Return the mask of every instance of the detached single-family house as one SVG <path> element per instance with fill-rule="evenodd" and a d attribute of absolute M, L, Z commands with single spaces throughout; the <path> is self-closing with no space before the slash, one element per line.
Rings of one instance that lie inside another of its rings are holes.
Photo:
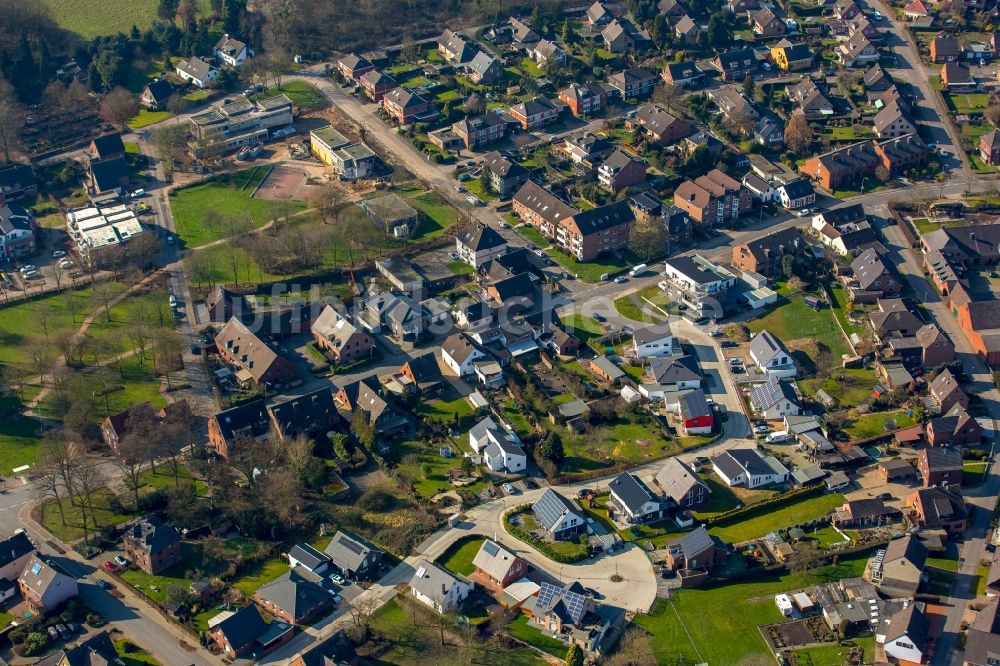
<path fill-rule="evenodd" d="M 167 100 L 174 94 L 174 88 L 167 79 L 156 79 L 146 85 L 139 97 L 139 101 L 140 105 L 149 110 L 156 111 L 166 108 Z"/>
<path fill-rule="evenodd" d="M 230 658 L 241 658 L 260 652 L 268 652 L 288 642 L 294 634 L 294 626 L 279 620 L 275 620 L 269 624 L 264 621 L 257 605 L 251 604 L 237 611 L 223 611 L 208 620 L 208 634 L 213 643 Z"/>
<path fill-rule="evenodd" d="M 709 404 L 703 389 L 700 388 L 687 392 L 667 401 L 669 410 L 675 412 L 678 416 L 681 429 L 685 435 L 707 434 L 712 432 L 714 424 L 714 413 L 712 408 Z"/>
<path fill-rule="evenodd" d="M 955 449 L 948 447 L 929 447 L 919 451 L 917 459 L 917 468 L 925 487 L 961 485 L 964 468 L 961 454 Z"/>
<path fill-rule="evenodd" d="M 286 572 L 274 580 L 261 586 L 253 595 L 253 601 L 264 610 L 279 620 L 294 625 L 306 624 L 333 604 L 331 594 L 322 586 L 323 578 L 313 572 L 295 567 Z"/>
<path fill-rule="evenodd" d="M 384 552 L 367 541 L 357 535 L 338 530 L 324 552 L 330 559 L 330 568 L 351 580 L 369 579 L 374 578 L 380 568 Z"/>
<path fill-rule="evenodd" d="M 880 594 L 889 599 L 912 599 L 919 588 L 923 571 L 929 551 L 917 536 L 911 535 L 890 541 L 880 553 L 882 557 L 876 557 L 872 559 L 869 569 L 872 581 L 877 584 Z"/>
<path fill-rule="evenodd" d="M 316 549 L 308 543 L 301 543 L 292 547 L 287 554 L 289 565 L 293 569 L 299 567 L 318 575 L 322 575 L 327 571 L 331 561 L 330 557 L 325 553 Z"/>
<path fill-rule="evenodd" d="M 504 253 L 507 248 L 507 243 L 504 238 L 491 228 L 478 223 L 475 227 L 459 232 L 456 237 L 456 250 L 462 261 L 476 268 Z"/>
<path fill-rule="evenodd" d="M 17 581 L 23 600 L 34 613 L 55 614 L 69 600 L 79 595 L 76 579 L 58 571 L 37 556 L 33 556 L 28 562 Z"/>
<path fill-rule="evenodd" d="M 474 362 L 487 357 L 486 353 L 477 345 L 467 333 L 461 332 L 450 336 L 441 343 L 441 355 L 444 363 L 457 377 L 466 377 L 475 374 Z"/>
<path fill-rule="evenodd" d="M 532 510 L 539 525 L 553 538 L 559 540 L 568 540 L 575 539 L 581 533 L 586 531 L 587 520 L 581 509 L 570 499 L 551 488 L 547 488 L 539 498 L 532 506 Z"/>
<path fill-rule="evenodd" d="M 473 560 L 475 572 L 469 577 L 475 582 L 490 590 L 493 594 L 499 597 L 507 586 L 521 579 L 528 573 L 529 569 L 527 562 L 494 541 L 486 538 Z"/>
<path fill-rule="evenodd" d="M 770 484 L 786 482 L 789 477 L 789 471 L 773 456 L 762 456 L 754 449 L 733 449 L 722 453 L 712 459 L 713 471 L 731 487 L 741 485 L 751 489 Z"/>
<path fill-rule="evenodd" d="M 660 519 L 663 515 L 663 505 L 660 499 L 636 476 L 628 472 L 624 472 L 608 484 L 611 495 L 609 507 L 615 514 L 615 519 L 619 522 L 627 524 L 638 524 Z"/>
<path fill-rule="evenodd" d="M 802 412 L 794 389 L 790 383 L 784 381 L 772 375 L 765 383 L 754 385 L 751 389 L 750 400 L 752 407 L 766 419 L 771 420 L 781 419 L 785 416 L 797 416 Z"/>
<path fill-rule="evenodd" d="M 254 55 L 253 50 L 249 48 L 242 42 L 232 37 L 228 34 L 224 34 L 216 44 L 214 48 L 215 57 L 220 61 L 231 67 L 238 67 L 243 64 L 246 60 Z"/>
<path fill-rule="evenodd" d="M 177 531 L 173 526 L 162 523 L 156 516 L 149 516 L 136 523 L 125 532 L 123 539 L 125 553 L 137 566 L 147 573 L 155 574 L 181 561 L 181 540 Z"/>
<path fill-rule="evenodd" d="M 766 330 L 762 330 L 749 342 L 749 355 L 761 373 L 780 379 L 796 377 L 797 369 L 794 360 L 778 339 Z"/>
<path fill-rule="evenodd" d="M 557 586 L 547 582 L 542 582 L 529 624 L 545 634 L 567 645 L 577 645 L 586 652 L 597 651 L 611 625 L 611 613 L 597 607 L 594 601 L 578 581 L 565 586 Z"/>
<path fill-rule="evenodd" d="M 491 417 L 487 416 L 474 426 L 469 432 L 469 438 L 470 446 L 474 452 L 482 456 L 486 464 L 492 471 L 516 473 L 522 471 L 526 468 L 527 457 L 516 434 L 501 427 Z"/>
<path fill-rule="evenodd" d="M 205 88 L 211 85 L 218 77 L 219 71 L 209 63 L 197 57 L 192 57 L 180 61 L 177 65 L 175 71 L 178 77 L 198 88 Z"/>
<path fill-rule="evenodd" d="M 29 538 L 26 532 L 21 531 L 0 540 L 0 596 L 2 596 L 3 588 L 2 580 L 11 583 L 15 582 L 24 570 L 27 563 L 35 551 L 35 547 Z"/>
<path fill-rule="evenodd" d="M 673 571 L 679 569 L 711 571 L 716 565 L 724 563 L 726 556 L 726 549 L 719 539 L 709 534 L 706 528 L 703 524 L 674 543 L 668 544 L 667 549 L 666 562 L 667 568 Z"/>
<path fill-rule="evenodd" d="M 311 326 L 311 331 L 319 350 L 338 364 L 345 365 L 373 357 L 377 347 L 375 339 L 330 305 L 326 305 Z"/>
<path fill-rule="evenodd" d="M 916 664 L 924 663 L 924 656 L 928 650 L 928 646 L 930 625 L 922 609 L 923 604 L 914 602 L 907 605 L 892 616 L 881 643 L 886 656 L 895 663 Z"/>
<path fill-rule="evenodd" d="M 923 488 L 916 491 L 906 498 L 906 506 L 911 512 L 911 516 L 922 527 L 937 530 L 943 530 L 950 538 L 959 537 L 963 534 L 968 526 L 969 514 L 962 495 L 949 487 L 943 488 Z"/>
<path fill-rule="evenodd" d="M 362 56 L 352 53 L 350 53 L 339 59 L 336 66 L 347 81 L 357 81 L 367 73 L 376 70 L 375 65 Z"/>
<path fill-rule="evenodd" d="M 636 358 L 648 358 L 674 355 L 679 352 L 679 347 L 676 343 L 669 324 L 653 324 L 636 329 L 633 334 L 633 350 Z"/>
<path fill-rule="evenodd" d="M 409 582 L 412 596 L 425 605 L 442 614 L 451 613 L 467 598 L 474 588 L 474 584 L 464 576 L 449 572 L 423 558 L 417 563 L 415 571 Z"/>
<path fill-rule="evenodd" d="M 709 500 L 710 490 L 708 486 L 691 468 L 676 457 L 671 457 L 666 460 L 655 477 L 654 481 L 665 497 L 673 501 L 678 508 L 686 510 L 696 507 Z"/>

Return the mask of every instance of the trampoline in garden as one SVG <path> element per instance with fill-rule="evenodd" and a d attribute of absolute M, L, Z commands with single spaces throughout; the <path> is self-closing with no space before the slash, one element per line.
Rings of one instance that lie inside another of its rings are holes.
<path fill-rule="evenodd" d="M 879 459 L 883 456 L 883 452 L 881 448 L 876 446 L 869 446 L 864 449 L 865 453 L 872 459 Z"/>

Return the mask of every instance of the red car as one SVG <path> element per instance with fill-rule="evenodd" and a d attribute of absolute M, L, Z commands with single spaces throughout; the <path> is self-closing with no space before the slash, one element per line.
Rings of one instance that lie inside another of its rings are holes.
<path fill-rule="evenodd" d="M 113 562 L 109 560 L 103 563 L 103 568 L 110 573 L 114 573 L 118 571 L 119 566 Z"/>

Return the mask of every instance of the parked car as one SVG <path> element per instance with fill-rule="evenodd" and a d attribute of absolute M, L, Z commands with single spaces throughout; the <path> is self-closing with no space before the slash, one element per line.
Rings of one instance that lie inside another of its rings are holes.
<path fill-rule="evenodd" d="M 52 258 L 61 258 L 66 256 L 66 252 L 62 250 L 57 250 L 52 252 Z"/>
<path fill-rule="evenodd" d="M 512 227 L 509 223 L 502 221 L 501 220 L 498 224 L 499 228 L 504 229 L 509 229 Z"/>
<path fill-rule="evenodd" d="M 463 193 L 467 191 L 465 187 L 460 185 L 456 185 L 455 188 L 456 192 Z"/>
<path fill-rule="evenodd" d="M 619 284 L 623 284 L 628 282 L 628 278 L 624 276 L 619 276 L 614 279 L 614 282 Z"/>
<path fill-rule="evenodd" d="M 75 264 L 72 260 L 68 259 L 62 259 L 59 263 L 60 268 L 67 269 L 71 268 L 75 266 Z"/>
<path fill-rule="evenodd" d="M 508 483 L 503 483 L 502 487 L 504 491 L 507 495 L 512 495 L 516 493 L 516 490 L 512 484 Z"/>
<path fill-rule="evenodd" d="M 109 590 L 114 589 L 114 586 L 110 583 L 102 579 L 97 579 L 96 584 L 100 589 L 105 590 Z"/>
<path fill-rule="evenodd" d="M 770 430 L 769 426 L 765 425 L 758 425 L 754 427 L 754 433 L 762 435 L 767 434 Z"/>
<path fill-rule="evenodd" d="M 529 478 L 523 479 L 523 484 L 526 489 L 537 489 L 538 487 L 537 483 L 533 480 Z"/>
<path fill-rule="evenodd" d="M 131 562 L 126 557 L 117 554 L 114 558 L 115 563 L 123 567 L 128 566 Z"/>
<path fill-rule="evenodd" d="M 65 641 L 71 639 L 71 634 L 68 629 L 64 624 L 60 623 L 55 626 L 55 627 L 59 634 L 60 638 Z"/>
<path fill-rule="evenodd" d="M 733 348 L 737 346 L 736 342 L 729 340 L 724 340 L 719 343 L 720 348 Z"/>
<path fill-rule="evenodd" d="M 579 498 L 584 498 L 593 493 L 592 489 L 587 488 L 579 490 L 578 494 Z"/>
<path fill-rule="evenodd" d="M 47 630 L 48 635 L 50 636 L 51 640 L 55 641 L 59 640 L 59 635 L 57 629 L 53 626 L 49 626 Z"/>
<path fill-rule="evenodd" d="M 22 274 L 30 271 L 37 270 L 37 266 L 33 264 L 24 264 L 19 270 Z"/>
<path fill-rule="evenodd" d="M 345 585 L 346 581 L 343 577 L 335 573 L 330 575 L 330 579 L 336 583 L 340 585 Z"/>
<path fill-rule="evenodd" d="M 67 627 L 74 633 L 79 634 L 84 632 L 82 626 L 77 623 L 73 622 L 68 624 Z"/>
<path fill-rule="evenodd" d="M 607 322 L 607 318 L 602 315 L 598 313 L 593 313 L 592 318 L 597 321 L 601 323 Z"/>
<path fill-rule="evenodd" d="M 120 568 L 113 562 L 109 560 L 103 563 L 103 568 L 107 571 L 113 573 L 115 572 Z"/>
<path fill-rule="evenodd" d="M 332 593 L 331 596 L 332 601 L 336 604 L 337 604 L 341 603 L 343 599 L 340 595 L 336 593 Z"/>

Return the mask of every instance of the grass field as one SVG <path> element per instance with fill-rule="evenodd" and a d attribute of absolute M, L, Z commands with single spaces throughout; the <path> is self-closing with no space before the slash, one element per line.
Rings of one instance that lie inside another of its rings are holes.
<path fill-rule="evenodd" d="M 968 461 L 964 461 L 963 479 L 962 484 L 966 486 L 970 486 L 977 485 L 982 482 L 983 477 L 985 473 L 985 468 L 986 464 L 984 462 Z"/>
<path fill-rule="evenodd" d="M 861 646 L 864 650 L 864 663 L 871 663 L 875 653 L 875 641 L 873 636 L 845 640 L 839 645 L 834 644 L 800 649 L 794 651 L 799 664 L 803 666 L 839 666 L 844 663 L 851 648 Z"/>
<path fill-rule="evenodd" d="M 432 239 L 440 235 L 448 228 L 459 221 L 459 212 L 451 206 L 436 192 L 428 192 L 406 199 L 409 203 L 421 213 L 417 226 L 413 233 L 412 240 Z"/>
<path fill-rule="evenodd" d="M 474 572 L 475 568 L 472 562 L 485 539 L 481 537 L 468 537 L 457 540 L 436 562 L 453 573 L 467 576 Z"/>
<path fill-rule="evenodd" d="M 254 98 L 268 98 L 283 94 L 287 96 L 295 106 L 310 109 L 319 109 L 329 107 L 329 100 L 321 92 L 308 82 L 295 80 L 284 82 L 278 87 L 270 88 Z"/>
<path fill-rule="evenodd" d="M 592 339 L 602 337 L 603 335 L 601 324 L 591 317 L 579 314 L 576 314 L 560 319 L 567 331 L 585 343 Z"/>
<path fill-rule="evenodd" d="M 989 105 L 990 97 L 989 93 L 944 93 L 949 106 L 955 113 L 964 115 L 977 114 L 983 113 Z"/>
<path fill-rule="evenodd" d="M 35 463 L 39 438 L 36 434 L 39 424 L 37 420 L 22 415 L 19 405 L 15 399 L 9 396 L 0 397 L 0 413 L 3 417 L 0 429 L 0 476 L 6 476 L 11 475 L 14 468 Z"/>
<path fill-rule="evenodd" d="M 208 210 L 225 217 L 238 218 L 249 218 L 252 227 L 257 228 L 269 221 L 270 202 L 261 199 L 251 198 L 254 188 L 262 182 L 268 171 L 264 168 L 240 171 L 232 176 L 232 181 L 214 180 L 170 192 L 170 203 L 175 222 L 178 241 L 188 248 L 197 247 L 224 237 L 226 232 L 224 228 L 206 226 L 204 216 Z M 290 203 L 292 212 L 296 212 L 305 208 L 302 204 Z"/>
<path fill-rule="evenodd" d="M 722 527 L 711 527 L 709 531 L 729 543 L 737 543 L 763 536 L 773 531 L 824 516 L 832 509 L 843 504 L 845 498 L 840 494 L 827 494 L 807 499 L 766 513 L 762 515 Z"/>
<path fill-rule="evenodd" d="M 586 282 L 599 282 L 603 274 L 608 273 L 613 274 L 641 262 L 627 251 L 623 259 L 609 254 L 603 254 L 590 261 L 582 262 L 553 245 L 551 240 L 545 237 L 532 227 L 524 225 L 518 227 L 518 231 L 526 238 L 539 247 L 545 249 L 551 258 L 572 274 Z"/>
<path fill-rule="evenodd" d="M 51 500 L 42 504 L 42 524 L 50 532 L 62 541 L 67 542 L 82 538 L 84 534 L 81 512 L 68 498 L 60 500 L 65 515 L 66 525 L 62 523 L 57 504 Z M 116 525 L 134 517 L 131 513 L 118 514 L 110 508 L 111 491 L 105 489 L 94 494 L 94 512 L 98 526 Z"/>
<path fill-rule="evenodd" d="M 573 435 L 561 426 L 553 429 L 558 430 L 564 443 L 565 459 L 562 468 L 567 473 L 587 471 L 599 469 L 610 464 L 646 462 L 676 452 L 676 444 L 670 442 L 657 427 L 623 421 L 615 424 L 597 426 L 583 435 Z"/>
<path fill-rule="evenodd" d="M 427 500 L 442 491 L 455 489 L 451 483 L 448 474 L 450 470 L 461 467 L 461 451 L 455 452 L 455 457 L 449 458 L 441 456 L 437 444 L 427 444 L 411 441 L 404 441 L 393 445 L 400 461 L 397 465 L 398 470 L 405 473 L 412 481 L 417 492 Z M 480 490 L 484 484 L 483 480 L 463 488 L 474 492 Z"/>
<path fill-rule="evenodd" d="M 863 439 L 875 436 L 886 432 L 885 423 L 894 422 L 896 428 L 908 427 L 915 424 L 915 419 L 902 411 L 896 412 L 881 412 L 862 415 L 844 427 L 844 431 L 858 439 Z"/>
<path fill-rule="evenodd" d="M 425 419 L 455 426 L 455 428 L 461 430 L 472 426 L 471 421 L 475 411 L 467 399 L 452 392 L 448 392 L 443 397 L 421 402 L 418 408 L 418 413 Z"/>
<path fill-rule="evenodd" d="M 872 388 L 878 384 L 877 376 L 874 371 L 866 368 L 838 369 L 832 372 L 829 377 L 799 380 L 797 384 L 804 395 L 813 396 L 821 389 L 825 391 L 842 405 L 851 406 L 868 401 L 872 394 Z"/>
<path fill-rule="evenodd" d="M 799 295 L 789 300 L 779 300 L 779 305 L 764 316 L 747 323 L 753 334 L 765 329 L 780 339 L 788 347 L 793 340 L 805 340 L 820 341 L 828 347 L 833 357 L 833 364 L 839 365 L 842 354 L 848 353 L 850 349 L 830 309 L 825 307 L 815 310 L 805 304 Z"/>
<path fill-rule="evenodd" d="M 660 600 L 649 615 L 636 616 L 634 623 L 646 630 L 658 663 L 663 665 L 679 663 L 737 664 L 746 658 L 748 663 L 763 663 L 771 658 L 757 625 L 781 621 L 783 617 L 770 595 L 822 582 L 831 582 L 862 575 L 866 558 L 862 558 L 843 560 L 836 565 L 817 568 L 805 573 L 780 575 L 747 582 L 676 591 L 672 602 Z M 752 602 L 747 600 L 756 597 L 765 597 Z"/>
<path fill-rule="evenodd" d="M 263 585 L 270 582 L 289 570 L 288 562 L 280 557 L 272 557 L 250 567 L 232 582 L 233 587 L 237 588 L 249 597 Z"/>
<path fill-rule="evenodd" d="M 564 659 L 568 648 L 562 642 L 543 633 L 537 628 L 529 625 L 529 619 L 523 615 L 519 615 L 510 625 L 508 629 L 510 635 L 559 659 Z"/>
<path fill-rule="evenodd" d="M 125 666 L 159 666 L 160 663 L 145 650 L 141 648 L 127 638 L 122 638 L 114 641 L 116 651 Z"/>
<path fill-rule="evenodd" d="M 143 109 L 127 123 L 134 130 L 139 129 L 171 118 L 175 115 L 169 111 L 150 111 Z"/>
<path fill-rule="evenodd" d="M 649 324 L 650 323 L 660 324 L 666 321 L 663 316 L 656 311 L 648 304 L 641 300 L 641 296 L 637 293 L 620 297 L 614 301 L 614 306 L 620 315 L 636 322 Z"/>
<path fill-rule="evenodd" d="M 102 35 L 109 35 L 121 32 L 128 34 L 133 24 L 137 25 L 141 30 L 148 29 L 156 18 L 157 3 L 153 0 L 46 0 L 54 19 L 62 27 L 78 34 L 87 39 Z"/>

